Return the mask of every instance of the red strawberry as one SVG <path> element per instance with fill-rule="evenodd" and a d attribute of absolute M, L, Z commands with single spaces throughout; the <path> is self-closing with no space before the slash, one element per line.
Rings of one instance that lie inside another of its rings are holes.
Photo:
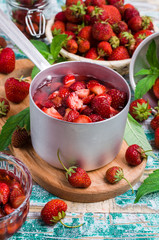
<path fill-rule="evenodd" d="M 155 146 L 158 150 L 159 148 L 159 126 L 155 131 Z"/>
<path fill-rule="evenodd" d="M 72 109 L 74 110 L 78 110 L 82 107 L 83 103 L 83 102 L 78 96 L 75 92 L 73 92 L 67 97 L 66 102 L 67 106 Z"/>
<path fill-rule="evenodd" d="M 56 108 L 60 107 L 62 104 L 62 98 L 60 96 L 56 96 L 56 97 L 52 99 L 52 103 L 53 103 L 50 107 L 54 106 Z M 49 106 L 48 107 L 49 109 Z"/>
<path fill-rule="evenodd" d="M 9 199 L 10 191 L 9 187 L 6 183 L 0 182 L 0 204 L 3 203 L 1 204 L 6 204 L 7 203 Z"/>
<path fill-rule="evenodd" d="M 89 115 L 93 113 L 93 111 L 89 106 L 85 105 L 82 105 L 84 106 L 80 109 L 80 113 L 83 115 L 89 116 Z"/>
<path fill-rule="evenodd" d="M 43 111 L 50 116 L 55 118 L 60 119 L 62 120 L 63 118 L 60 114 L 54 107 L 48 108 L 43 107 L 42 110 Z"/>
<path fill-rule="evenodd" d="M 85 170 L 79 167 L 77 167 L 73 166 L 68 169 L 67 169 L 61 161 L 59 154 L 59 148 L 57 154 L 59 161 L 63 167 L 66 171 L 66 178 L 67 178 L 69 183 L 74 187 L 79 188 L 88 188 L 91 184 L 91 180 L 89 176 Z"/>
<path fill-rule="evenodd" d="M 6 116 L 8 112 L 10 109 L 10 105 L 8 101 L 4 98 L 0 97 L 0 117 L 2 117 Z"/>
<path fill-rule="evenodd" d="M 105 0 L 91 0 L 91 4 L 94 6 L 96 6 L 100 7 L 105 4 L 106 4 Z"/>
<path fill-rule="evenodd" d="M 70 89 L 67 87 L 62 86 L 62 87 L 59 88 L 59 96 L 62 98 L 66 98 L 70 93 Z"/>
<path fill-rule="evenodd" d="M 65 32 L 65 26 L 64 22 L 58 20 L 55 22 L 54 23 L 51 28 L 51 30 L 54 36 L 55 35 L 61 34 Z"/>
<path fill-rule="evenodd" d="M 90 94 L 89 96 L 84 98 L 83 100 L 83 104 L 89 104 L 93 98 L 94 98 L 95 94 Z"/>
<path fill-rule="evenodd" d="M 104 120 L 100 115 L 96 114 L 90 114 L 89 117 L 92 121 L 93 122 L 101 121 Z"/>
<path fill-rule="evenodd" d="M 66 24 L 66 29 L 67 31 L 76 32 L 78 29 L 78 25 L 74 23 L 68 22 Z"/>
<path fill-rule="evenodd" d="M 143 27 L 142 26 L 142 17 L 138 16 L 136 16 L 132 17 L 128 22 L 128 26 L 130 30 L 131 28 L 131 31 L 136 32 L 140 31 Z"/>
<path fill-rule="evenodd" d="M 92 26 L 86 26 L 82 28 L 79 32 L 77 36 L 77 37 L 81 39 L 85 39 L 89 41 L 91 41 L 92 35 Z"/>
<path fill-rule="evenodd" d="M 114 166 L 110 168 L 106 171 L 106 175 L 105 176 L 107 181 L 112 184 L 116 183 L 123 179 L 126 180 L 126 181 L 130 186 L 132 190 L 132 193 L 134 193 L 134 191 L 131 184 L 130 183 L 124 176 L 124 173 L 122 168 L 118 166 Z"/>
<path fill-rule="evenodd" d="M 93 24 L 92 28 L 92 32 L 93 38 L 99 41 L 107 41 L 112 37 L 113 33 L 113 31 L 109 23 L 105 22 L 106 23 L 96 22 L 97 23 Z"/>
<path fill-rule="evenodd" d="M 112 36 L 109 40 L 109 42 L 112 48 L 116 48 L 119 47 L 120 43 L 120 41 L 118 37 L 116 36 Z M 112 52 L 113 52 L 113 51 L 112 50 Z"/>
<path fill-rule="evenodd" d="M 119 111 L 111 107 L 110 108 L 110 117 L 112 117 L 118 114 L 119 112 Z"/>
<path fill-rule="evenodd" d="M 90 17 L 90 23 L 91 25 L 98 21 L 101 21 L 99 22 L 109 20 L 109 16 L 108 13 L 105 9 L 98 7 L 93 7 L 95 8 L 91 11 L 90 15 L 91 19 Z"/>
<path fill-rule="evenodd" d="M 153 130 L 156 130 L 159 126 L 159 110 L 157 113 L 153 118 L 150 123 L 150 125 Z M 158 107 L 157 108 L 158 110 Z"/>
<path fill-rule="evenodd" d="M 21 79 L 23 78 L 18 79 L 14 78 L 10 77 L 12 78 L 8 78 L 5 83 L 5 90 L 6 96 L 8 100 L 15 103 L 19 103 L 23 101 L 25 99 L 29 92 L 30 83 L 28 83 L 26 79 Z"/>
<path fill-rule="evenodd" d="M 89 81 L 89 83 L 87 85 L 90 91 L 96 94 L 97 95 L 98 95 L 102 94 L 106 92 L 106 87 L 103 85 L 97 82 L 96 84 L 96 82 L 93 84 L 93 81 Z M 92 84 L 90 84 L 91 82 Z"/>
<path fill-rule="evenodd" d="M 70 87 L 70 88 L 72 91 L 76 91 L 81 89 L 85 89 L 85 84 L 84 83 L 80 81 L 77 81 L 73 83 Z"/>
<path fill-rule="evenodd" d="M 73 122 L 77 117 L 78 119 L 79 113 L 79 112 L 75 110 L 70 110 L 67 116 L 66 120 L 70 122 Z"/>
<path fill-rule="evenodd" d="M 139 11 L 135 8 L 126 8 L 124 12 L 124 20 L 127 22 L 132 18 L 136 16 L 140 16 L 140 15 Z"/>
<path fill-rule="evenodd" d="M 119 7 L 119 4 L 122 5 L 124 4 L 124 0 L 107 0 L 108 2 L 108 4 L 115 6 L 118 4 Z"/>
<path fill-rule="evenodd" d="M 112 48 L 109 42 L 105 41 L 101 41 L 97 46 L 97 49 L 99 56 L 104 56 L 102 57 L 106 56 L 110 56 L 112 52 Z"/>
<path fill-rule="evenodd" d="M 114 24 L 113 25 L 112 27 L 114 32 L 117 34 L 120 34 L 118 33 L 128 31 L 128 26 L 126 22 L 124 21 L 120 21 Z"/>
<path fill-rule="evenodd" d="M 107 100 L 104 96 L 102 97 L 97 95 L 97 96 L 94 97 L 91 102 L 91 106 L 94 112 L 99 115 L 103 118 L 109 118 L 110 112 L 110 106 Z"/>
<path fill-rule="evenodd" d="M 143 40 L 148 36 L 152 34 L 153 34 L 153 32 L 149 30 L 145 30 L 147 29 L 143 30 L 145 29 L 141 30 L 135 33 L 134 36 L 135 40 L 137 41 L 139 39 Z"/>
<path fill-rule="evenodd" d="M 120 109 L 124 108 L 124 107 L 126 104 L 127 100 L 127 96 L 126 92 L 118 90 L 119 89 L 112 89 L 107 92 L 112 98 L 111 106 L 116 109 Z"/>
<path fill-rule="evenodd" d="M 153 86 L 153 92 L 156 98 L 159 99 L 159 78 L 157 78 L 154 85 Z"/>
<path fill-rule="evenodd" d="M 79 123 L 91 123 L 92 122 L 91 118 L 87 117 L 89 116 L 84 115 L 80 115 L 72 122 Z"/>
<path fill-rule="evenodd" d="M 77 4 L 74 4 L 66 8 L 65 12 L 65 16 L 68 22 L 77 23 L 81 22 L 83 17 L 86 13 L 84 5 L 80 3 L 82 2 L 78 1 Z"/>
<path fill-rule="evenodd" d="M 63 84 L 67 87 L 71 86 L 71 83 L 72 85 L 75 81 L 75 76 L 72 74 L 68 74 L 64 76 L 62 82 L 63 80 Z"/>
<path fill-rule="evenodd" d="M 152 111 L 151 112 L 151 107 L 149 103 L 147 103 L 149 102 L 143 99 L 138 99 L 136 100 L 135 100 L 131 103 L 129 108 L 129 112 L 134 119 L 141 122 L 141 121 L 145 120 L 150 116 Z"/>
<path fill-rule="evenodd" d="M 130 57 L 130 56 L 127 49 L 125 48 L 127 47 L 121 46 L 118 47 L 114 49 L 113 49 L 112 53 L 108 58 L 108 60 L 112 61 L 115 60 L 120 60 L 129 59 Z"/>
<path fill-rule="evenodd" d="M 4 210 L 7 215 L 13 212 L 13 211 L 16 209 L 12 208 L 12 206 L 8 203 L 4 205 Z"/>
<path fill-rule="evenodd" d="M 10 189 L 13 190 L 14 189 L 18 189 L 23 195 L 24 193 L 24 191 L 21 184 L 20 183 L 16 181 L 12 181 L 11 186 L 10 184 Z"/>
<path fill-rule="evenodd" d="M 145 29 L 150 30 L 154 30 L 154 27 L 153 22 L 151 18 L 152 17 L 146 16 L 142 16 L 142 28 Z"/>
<path fill-rule="evenodd" d="M 19 195 L 16 197 L 14 199 L 12 195 L 12 200 L 10 200 L 11 204 L 12 207 L 16 209 L 17 208 L 23 203 L 26 197 L 24 196 L 26 195 Z"/>
<path fill-rule="evenodd" d="M 90 92 L 90 90 L 88 89 L 80 89 L 74 92 L 78 95 L 78 97 L 82 99 L 88 97 Z"/>
<path fill-rule="evenodd" d="M 2 73 L 7 74 L 12 72 L 15 68 L 15 55 L 14 51 L 10 48 L 5 48 L 1 50 L 0 53 L 0 73 Z"/>
<path fill-rule="evenodd" d="M 39 33 L 39 28 L 38 24 L 37 24 L 33 22 L 32 24 L 34 29 L 36 33 Z M 27 25 L 25 28 L 26 33 L 29 35 L 30 35 L 30 30 Z"/>
<path fill-rule="evenodd" d="M 76 54 L 78 49 L 78 45 L 76 41 L 74 39 L 70 39 L 68 40 L 67 40 L 66 44 L 64 46 L 67 51 L 71 53 Z"/>
<path fill-rule="evenodd" d="M 122 20 L 121 17 L 121 15 L 119 11 L 115 6 L 111 5 L 104 5 L 102 6 L 108 14 L 108 21 L 110 24 L 111 25 L 115 23 L 117 23 Z"/>
<path fill-rule="evenodd" d="M 83 4 L 83 0 L 66 0 L 66 5 L 67 7 L 72 5 L 76 5 L 79 1 L 82 5 Z"/>
<path fill-rule="evenodd" d="M 131 165 L 134 166 L 138 165 L 145 159 L 147 159 L 147 157 L 144 151 L 141 147 L 136 144 L 132 144 L 134 145 L 129 146 L 126 151 L 125 156 L 126 161 Z"/>
<path fill-rule="evenodd" d="M 0 48 L 5 48 L 7 46 L 7 42 L 6 42 L 5 38 L 1 37 L 0 38 Z"/>
<path fill-rule="evenodd" d="M 65 34 L 69 37 L 67 38 L 72 39 L 76 40 L 76 36 L 74 32 L 70 31 L 65 31 Z"/>
<path fill-rule="evenodd" d="M 5 214 L 1 206 L 0 207 L 0 218 L 4 217 L 5 215 Z M 3 233 L 3 230 L 0 229 L 0 237 Z M 5 230 L 4 231 L 5 233 Z"/>
<path fill-rule="evenodd" d="M 90 48 L 90 42 L 88 40 L 84 39 L 79 39 L 77 43 L 78 43 L 78 50 L 80 53 L 84 53 L 88 51 Z"/>
<path fill-rule="evenodd" d="M 12 135 L 11 140 L 12 146 L 16 148 L 20 148 L 27 144 L 29 140 L 29 134 L 25 127 L 22 127 L 22 128 L 18 126 L 17 127 L 14 131 Z"/>
<path fill-rule="evenodd" d="M 85 58 L 88 58 L 94 60 L 98 60 L 99 56 L 97 52 L 97 49 L 94 47 L 93 47 L 89 49 L 85 56 Z"/>

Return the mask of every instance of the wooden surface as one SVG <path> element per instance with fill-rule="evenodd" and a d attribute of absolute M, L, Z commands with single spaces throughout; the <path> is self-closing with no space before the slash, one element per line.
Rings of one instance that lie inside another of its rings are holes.
<path fill-rule="evenodd" d="M 69 184 L 65 176 L 64 171 L 57 169 L 53 167 L 46 162 L 37 155 L 31 145 L 22 149 L 10 147 L 11 153 L 16 157 L 25 163 L 30 170 L 33 178 L 37 183 L 51 193 L 57 196 L 67 200 L 78 202 L 95 202 L 104 200 L 112 198 L 125 192 L 130 188 L 127 182 L 123 180 L 116 184 L 109 184 L 105 179 L 105 174 L 107 169 L 112 166 L 119 166 L 123 168 L 125 177 L 129 180 L 133 186 L 140 178 L 144 170 L 146 165 L 145 161 L 137 167 L 132 167 L 127 164 L 124 157 L 125 156 L 125 152 L 128 146 L 124 141 L 117 157 L 111 163 L 106 166 L 95 171 L 89 172 L 92 183 L 90 187 L 86 189 L 82 189 L 74 188 Z M 1 129 L 5 122 L 8 117 L 17 113 L 29 106 L 29 96 L 20 104 L 16 104 L 10 103 L 10 107 L 11 109 L 7 117 L 0 119 L 0 127 Z M 4 81 L 0 88 L 2 96 L 5 96 L 4 85 Z M 23 72 L 24 72 L 26 60 L 25 59 L 19 63 L 23 67 Z M 19 75 L 19 70 L 21 73 L 21 70 L 16 69 L 13 73 L 14 76 Z"/>

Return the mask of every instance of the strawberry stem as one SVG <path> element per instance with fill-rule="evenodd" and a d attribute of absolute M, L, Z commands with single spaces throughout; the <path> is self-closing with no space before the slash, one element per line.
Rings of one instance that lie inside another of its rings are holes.
<path fill-rule="evenodd" d="M 64 165 L 61 160 L 59 154 L 60 150 L 58 148 L 57 155 L 58 159 L 61 164 L 66 171 L 68 172 L 68 170 Z"/>
<path fill-rule="evenodd" d="M 76 228 L 81 227 L 84 223 L 74 226 L 69 226 L 65 224 L 60 220 L 60 223 L 64 226 L 68 228 Z"/>
<path fill-rule="evenodd" d="M 132 190 L 133 195 L 134 194 L 134 190 L 130 182 L 123 176 L 123 179 L 128 183 Z"/>

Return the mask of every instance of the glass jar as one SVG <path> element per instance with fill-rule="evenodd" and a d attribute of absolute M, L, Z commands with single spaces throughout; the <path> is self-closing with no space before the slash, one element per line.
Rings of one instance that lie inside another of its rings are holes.
<path fill-rule="evenodd" d="M 46 20 L 47 17 L 50 4 L 50 0 L 7 0 L 7 5 L 9 14 L 12 20 L 16 25 L 24 34 L 28 39 L 37 38 L 37 39 L 46 37 L 45 36 L 45 32 Z"/>

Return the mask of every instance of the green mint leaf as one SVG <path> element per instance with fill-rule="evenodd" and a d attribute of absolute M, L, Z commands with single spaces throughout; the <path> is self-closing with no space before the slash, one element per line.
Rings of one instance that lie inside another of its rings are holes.
<path fill-rule="evenodd" d="M 149 69 L 142 69 L 138 71 L 135 75 L 135 76 L 144 75 L 150 75 L 151 74 L 151 70 Z"/>
<path fill-rule="evenodd" d="M 13 133 L 17 126 L 18 124 L 21 128 L 22 127 L 26 126 L 26 128 L 29 132 L 30 130 L 30 114 L 29 107 L 25 109 L 17 114 L 10 117 L 8 119 L 4 125 L 3 124 L 2 130 L 0 134 L 0 151 L 2 151 L 7 148 L 10 144 L 11 142 L 11 138 Z"/>
<path fill-rule="evenodd" d="M 148 141 L 146 136 L 144 132 L 144 130 L 140 124 L 129 114 L 128 115 L 125 131 L 124 135 L 124 139 L 127 143 L 129 146 L 133 144 L 137 144 L 143 148 L 145 150 L 143 151 L 152 150 L 152 148 Z M 146 153 L 146 154 L 155 158 L 157 158 L 156 157 L 152 151 L 150 151 Z"/>
<path fill-rule="evenodd" d="M 35 65 L 32 70 L 31 76 L 32 80 L 40 71 Z"/>
<path fill-rule="evenodd" d="M 41 41 L 37 40 L 30 40 L 32 44 L 36 47 L 39 52 L 42 51 L 49 52 L 50 50 L 49 51 L 49 46 L 45 43 Z"/>
<path fill-rule="evenodd" d="M 154 40 L 149 44 L 149 46 L 146 54 L 146 58 L 151 67 L 155 67 L 159 68 L 159 62 L 157 57 L 156 44 Z"/>
<path fill-rule="evenodd" d="M 147 177 L 138 189 L 134 203 L 137 203 L 140 199 L 142 197 L 147 194 L 152 193 L 159 191 L 159 169 L 156 170 L 152 172 L 154 173 L 152 173 L 148 176 L 150 177 Z"/>
<path fill-rule="evenodd" d="M 135 99 L 137 99 L 144 97 L 142 96 L 144 95 L 151 89 L 155 82 L 158 76 L 158 74 L 154 74 L 156 75 L 148 75 L 144 78 L 139 81 L 138 82 L 135 89 L 135 95 L 134 93 Z"/>
<path fill-rule="evenodd" d="M 55 62 L 57 58 L 64 43 L 67 38 L 67 35 L 66 34 L 63 34 L 55 36 L 52 40 L 52 42 L 50 46 L 50 51 L 53 57 L 53 58 Z"/>

